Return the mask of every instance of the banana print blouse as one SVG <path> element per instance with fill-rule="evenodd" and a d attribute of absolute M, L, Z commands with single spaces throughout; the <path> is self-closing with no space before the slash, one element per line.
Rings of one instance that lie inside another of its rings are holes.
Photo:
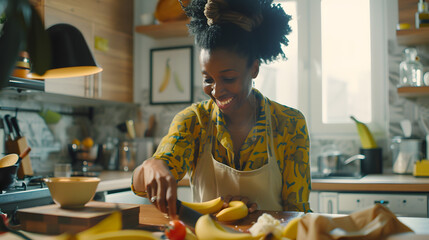
<path fill-rule="evenodd" d="M 278 165 L 282 174 L 282 189 L 283 211 L 301 211 L 306 212 L 311 211 L 309 207 L 309 196 L 311 183 L 309 159 L 309 139 L 305 119 L 301 112 L 295 109 L 281 105 L 264 97 L 258 90 L 252 89 L 259 102 L 259 114 L 256 125 L 250 132 L 241 148 L 239 166 L 234 163 L 234 155 L 231 137 L 226 127 L 222 113 L 211 99 L 194 104 L 178 113 L 174 118 L 170 126 L 168 134 L 162 139 L 153 157 L 165 160 L 175 178 L 181 180 L 188 171 L 191 178 L 205 143 L 206 129 L 212 111 L 215 111 L 213 122 L 216 122 L 215 135 L 217 140 L 213 147 L 213 155 L 216 160 L 236 169 L 244 171 L 258 169 L 268 162 L 266 151 L 265 132 L 266 111 L 269 110 L 272 117 L 273 131 L 273 138 L 276 149 L 275 153 L 278 160 Z"/>

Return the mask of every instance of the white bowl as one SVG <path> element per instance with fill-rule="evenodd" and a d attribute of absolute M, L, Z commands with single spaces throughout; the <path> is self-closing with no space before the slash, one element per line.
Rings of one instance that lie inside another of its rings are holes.
<path fill-rule="evenodd" d="M 55 203 L 59 204 L 63 208 L 83 208 L 94 196 L 96 192 L 97 187 L 101 179 L 94 177 L 54 177 L 44 179 L 48 187 L 52 197 Z"/>

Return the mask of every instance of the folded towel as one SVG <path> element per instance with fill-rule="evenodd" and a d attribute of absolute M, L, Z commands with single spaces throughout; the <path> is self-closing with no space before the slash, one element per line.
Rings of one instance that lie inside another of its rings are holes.
<path fill-rule="evenodd" d="M 316 240 L 347 239 L 382 239 L 393 234 L 408 232 L 412 232 L 412 230 L 398 220 L 395 214 L 381 204 L 376 204 L 373 207 L 356 212 L 346 216 L 333 217 L 325 216 L 321 214 L 310 213 L 303 216 L 298 226 L 297 240 L 305 240 L 309 239 Z"/>

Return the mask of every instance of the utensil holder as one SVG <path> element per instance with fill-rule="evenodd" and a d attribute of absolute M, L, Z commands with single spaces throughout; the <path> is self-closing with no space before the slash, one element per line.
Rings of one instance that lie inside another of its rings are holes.
<path fill-rule="evenodd" d="M 361 161 L 361 172 L 363 175 L 370 174 L 381 174 L 382 172 L 382 148 L 378 148 L 366 149 L 360 148 L 360 154 L 364 155 L 365 157 L 366 158 Z"/>
<path fill-rule="evenodd" d="M 28 143 L 27 142 L 26 137 L 21 137 L 15 140 L 10 140 L 6 141 L 6 148 L 8 153 L 15 153 L 19 155 L 25 151 L 28 147 Z M 20 162 L 17 174 L 18 179 L 24 179 L 25 176 L 30 176 L 34 175 L 34 174 L 31 163 L 30 157 L 31 156 L 27 155 Z"/>

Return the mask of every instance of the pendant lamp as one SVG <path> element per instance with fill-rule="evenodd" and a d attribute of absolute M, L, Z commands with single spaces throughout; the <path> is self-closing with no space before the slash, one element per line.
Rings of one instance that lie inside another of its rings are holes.
<path fill-rule="evenodd" d="M 60 23 L 62 24 L 56 24 L 48 28 L 47 31 L 50 39 L 52 59 L 51 68 L 43 75 L 38 75 L 30 72 L 29 77 L 35 79 L 64 78 L 84 76 L 95 74 L 100 72 L 103 70 L 96 63 L 88 46 L 81 32 L 75 27 L 69 24 Z"/>

